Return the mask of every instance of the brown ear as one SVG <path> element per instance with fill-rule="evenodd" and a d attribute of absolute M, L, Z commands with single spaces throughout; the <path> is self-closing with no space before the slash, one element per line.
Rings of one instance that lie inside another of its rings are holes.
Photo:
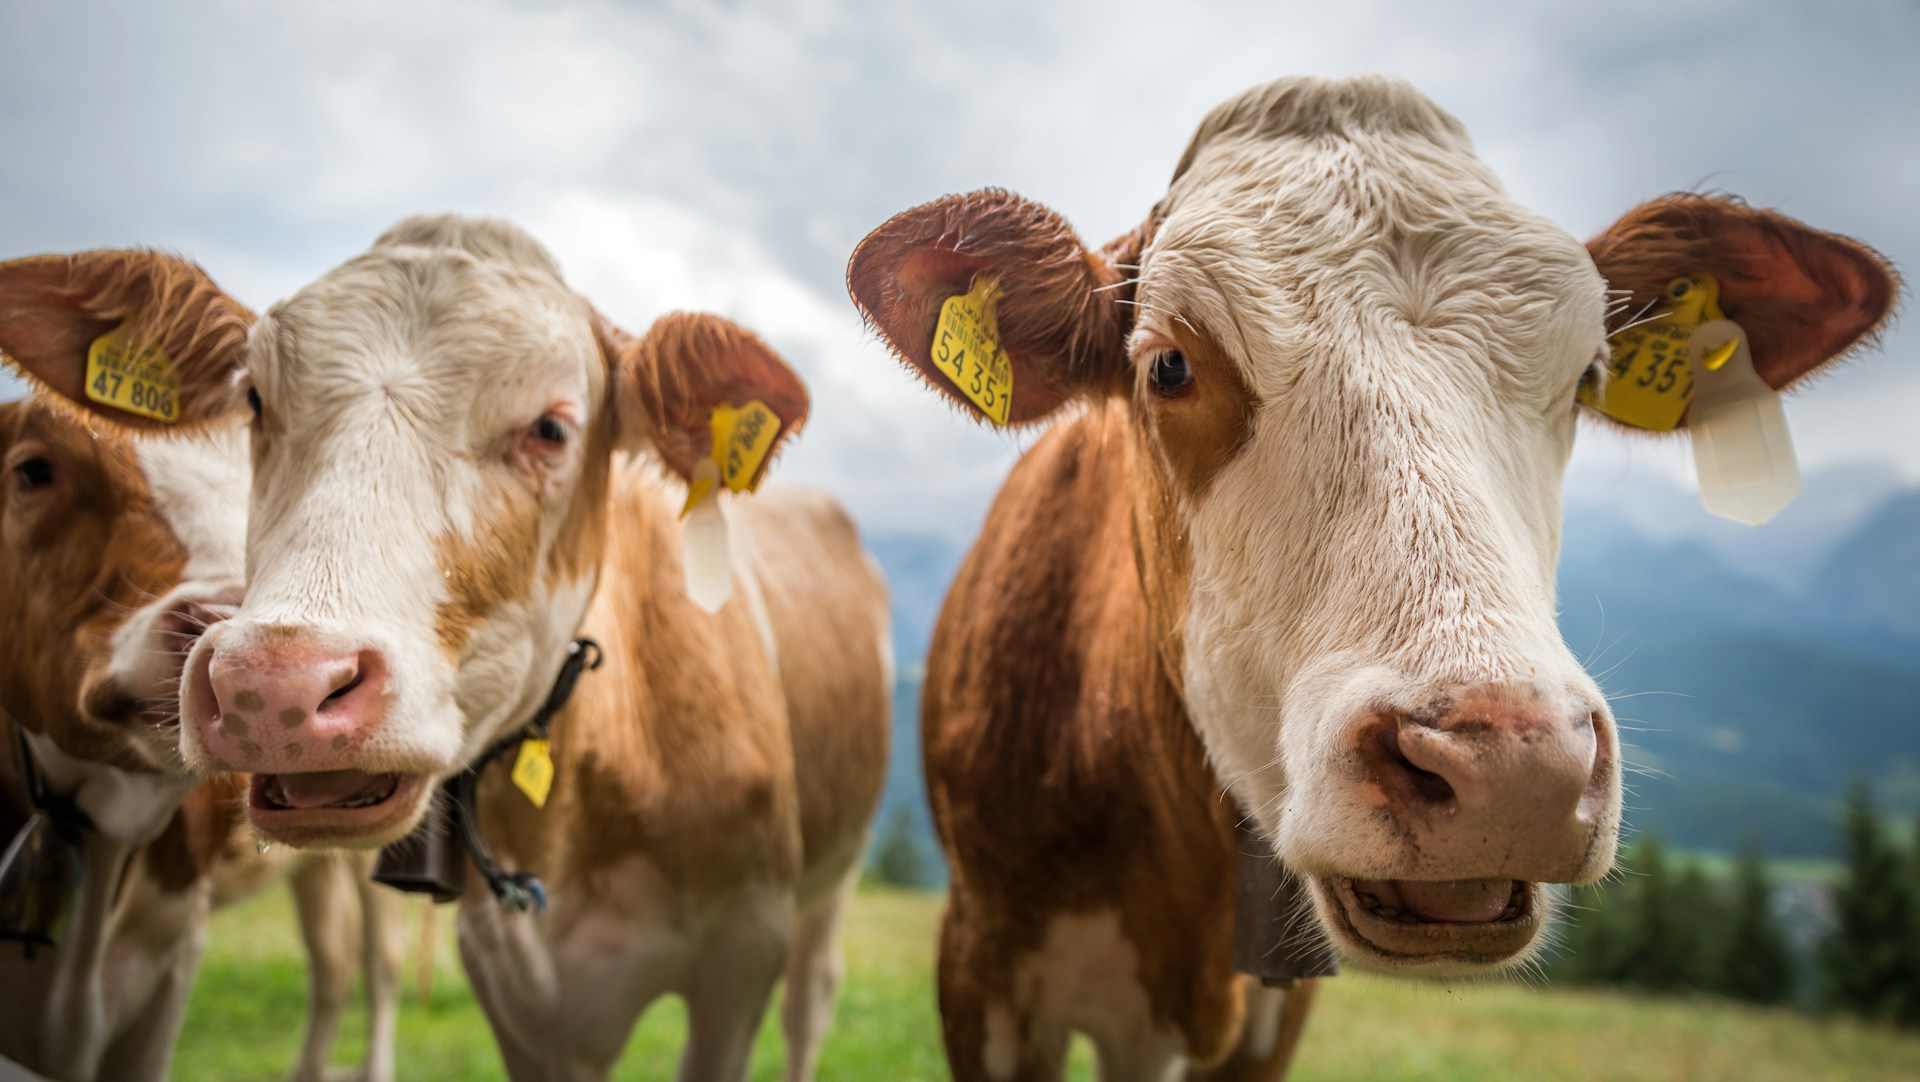
<path fill-rule="evenodd" d="M 713 448 L 710 412 L 719 405 L 742 406 L 755 399 L 767 405 L 781 420 L 779 432 L 760 469 L 762 474 L 785 442 L 800 431 L 809 413 L 808 392 L 797 374 L 766 344 L 742 326 L 714 314 L 677 312 L 658 318 L 644 337 L 636 338 L 596 315 L 596 330 L 608 358 L 617 393 L 616 408 L 622 443 L 650 442 L 672 470 L 686 479 Z"/>
<path fill-rule="evenodd" d="M 1783 390 L 1878 332 L 1891 313 L 1900 289 L 1899 279 L 1885 258 L 1859 241 L 1814 229 L 1774 211 L 1753 208 L 1734 197 L 1675 193 L 1638 206 L 1587 245 L 1591 256 L 1612 288 L 1632 291 L 1631 312 L 1657 303 L 1671 279 L 1706 270 L 1719 280 L 1721 310 L 1747 333 L 1756 370 L 1773 387 Z"/>
<path fill-rule="evenodd" d="M 967 291 L 979 274 L 992 275 L 1003 290 L 997 308 L 1000 337 L 1013 369 L 1013 395 L 1007 423 L 1015 425 L 1038 421 L 1069 399 L 1084 394 L 1126 389 L 1124 341 L 1131 324 L 1131 311 L 1116 292 L 1133 274 L 1121 268 L 1115 255 L 1138 230 L 1098 253 L 1089 251 L 1062 217 L 1045 207 L 1003 190 L 990 189 L 951 196 L 898 214 L 868 235 L 854 251 L 848 267 L 848 290 L 867 320 L 923 379 L 978 417 L 985 416 L 933 363 L 931 352 L 942 303 Z"/>
<path fill-rule="evenodd" d="M 194 427 L 233 409 L 232 376 L 243 367 L 245 342 L 255 314 L 223 292 L 196 264 L 145 250 L 99 250 L 70 255 L 40 255 L 0 263 L 0 351 L 21 371 L 52 394 L 124 429 L 151 430 Z M 92 400 L 87 393 L 89 349 L 97 338 L 119 329 L 142 343 L 157 344 L 170 360 L 178 388 L 177 422 L 172 425 Z"/>

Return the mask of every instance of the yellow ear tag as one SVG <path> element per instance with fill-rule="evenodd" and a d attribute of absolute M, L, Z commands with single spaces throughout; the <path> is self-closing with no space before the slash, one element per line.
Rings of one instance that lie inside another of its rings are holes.
<path fill-rule="evenodd" d="M 713 440 L 709 458 L 715 469 L 708 472 L 703 461 L 689 482 L 687 498 L 680 514 L 682 521 L 720 482 L 733 492 L 753 491 L 759 483 L 761 467 L 784 425 L 772 408 L 757 400 L 751 400 L 739 408 L 727 403 L 714 407 L 708 420 Z"/>
<path fill-rule="evenodd" d="M 542 738 L 527 738 L 522 741 L 511 774 L 511 780 L 537 808 L 544 808 L 550 793 L 555 772 L 552 760 L 549 740 Z"/>
<path fill-rule="evenodd" d="M 1609 378 L 1602 384 L 1583 385 L 1577 397 L 1581 403 L 1629 425 L 1655 431 L 1673 430 L 1685 414 L 1694 391 L 1694 376 L 1687 359 L 1689 339 L 1702 323 L 1725 318 L 1718 306 L 1718 282 L 1712 275 L 1703 272 L 1671 281 L 1666 291 L 1667 310 L 1655 318 L 1613 334 Z M 1712 368 L 1731 355 L 1712 354 L 1705 361 Z"/>
<path fill-rule="evenodd" d="M 170 425 L 178 422 L 178 378 L 172 361 L 157 343 L 135 337 L 124 325 L 93 340 L 88 352 L 86 378 L 86 396 L 92 401 Z"/>
<path fill-rule="evenodd" d="M 930 351 L 933 364 L 996 425 L 1007 425 L 1013 391 L 1011 363 L 1000 341 L 996 309 L 1001 292 L 996 279 L 980 274 L 966 293 L 948 298 L 943 302 Z"/>

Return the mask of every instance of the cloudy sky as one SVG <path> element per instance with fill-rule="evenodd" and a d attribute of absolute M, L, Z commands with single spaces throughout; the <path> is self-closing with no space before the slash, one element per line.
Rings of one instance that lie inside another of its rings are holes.
<path fill-rule="evenodd" d="M 1405 76 L 1466 122 L 1480 150 L 1517 197 L 1586 237 L 1638 201 L 1676 188 L 1717 187 L 1869 241 L 1909 270 L 1920 263 L 1920 64 L 1920 6 L 1901 0 L 1833 5 L 1636 2 L 1563 6 L 1363 3 L 1138 4 L 983 0 L 943 5 L 812 3 L 531 4 L 494 0 L 272 4 L 219 0 L 108 4 L 65 0 L 0 6 L 0 256 L 139 243 L 191 255 L 243 300 L 262 307 L 348 257 L 404 213 L 448 209 L 507 216 L 529 227 L 557 252 L 574 285 L 630 328 L 678 306 L 716 309 L 757 327 L 795 362 L 815 388 L 815 421 L 782 470 L 841 492 L 871 528 L 969 534 L 1019 445 L 1015 438 L 974 429 L 898 370 L 862 331 L 841 283 L 847 252 L 887 215 L 945 193 L 1001 185 L 1057 207 L 1094 243 L 1132 227 L 1160 194 L 1191 129 L 1214 102 L 1279 74 L 1384 71 Z M 1920 477 L 1920 329 L 1910 317 L 1872 353 L 1788 407 L 1803 462 L 1815 468 L 1864 460 Z M 1632 443 L 1587 429 L 1575 480 L 1631 503 L 1637 476 L 1686 474 L 1684 445 Z"/>

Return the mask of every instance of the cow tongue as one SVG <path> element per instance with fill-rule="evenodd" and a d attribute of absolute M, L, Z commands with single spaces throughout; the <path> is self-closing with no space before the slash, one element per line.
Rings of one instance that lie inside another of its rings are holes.
<path fill-rule="evenodd" d="M 289 808 L 300 809 L 320 808 L 363 801 L 374 802 L 390 794 L 398 781 L 392 774 L 373 774 L 352 770 L 338 770 L 307 773 L 275 775 L 272 780 L 279 790 L 275 795 Z"/>
<path fill-rule="evenodd" d="M 1394 894 L 1402 908 L 1412 915 L 1426 921 L 1442 923 L 1484 923 L 1498 920 L 1507 909 L 1515 884 L 1511 879 L 1488 878 L 1445 881 L 1425 881 L 1399 880 L 1384 884 L 1369 884 L 1370 887 L 1386 886 L 1387 890 L 1372 889 L 1376 895 Z"/>

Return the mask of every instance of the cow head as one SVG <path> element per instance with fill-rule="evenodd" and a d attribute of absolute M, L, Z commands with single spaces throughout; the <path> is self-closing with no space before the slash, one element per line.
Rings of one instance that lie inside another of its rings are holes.
<path fill-rule="evenodd" d="M 940 305 L 987 274 L 999 282 L 998 325 L 1012 368 L 1011 425 L 1043 421 L 1075 403 L 1118 414 L 1130 437 L 1107 452 L 1129 460 L 1136 557 L 1164 662 L 1220 777 L 1293 869 L 1311 879 L 1322 926 L 1360 964 L 1434 972 L 1505 964 L 1525 956 L 1545 921 L 1542 882 L 1591 882 L 1611 866 L 1620 812 L 1619 747 L 1607 702 L 1557 634 L 1554 596 L 1563 472 L 1575 438 L 1577 388 L 1606 374 L 1609 285 L 1648 302 L 1674 277 L 1706 269 L 1720 276 L 1724 311 L 1745 326 L 1762 376 L 1782 387 L 1852 347 L 1885 319 L 1897 286 L 1885 262 L 1865 247 L 1727 199 L 1675 196 L 1639 208 L 1587 247 L 1511 199 L 1473 152 L 1461 125 L 1404 83 L 1367 79 L 1278 81 L 1222 104 L 1199 127 L 1162 202 L 1139 229 L 1094 252 L 1052 211 L 1000 190 L 948 198 L 899 214 L 864 240 L 849 264 L 849 288 L 873 324 L 930 384 L 979 414 L 929 356 Z"/>
<path fill-rule="evenodd" d="M 29 732 L 38 766 L 59 791 L 70 793 L 103 833 L 124 842 L 143 842 L 161 831 L 192 781 L 178 755 L 177 686 L 185 651 L 203 628 L 240 602 L 247 476 L 243 423 L 239 416 L 198 416 L 194 433 L 169 439 L 129 440 L 111 424 L 77 411 L 59 395 L 41 394 L 0 407 L 0 624 L 0 713 Z M 191 308 L 190 286 L 201 280 L 193 268 L 141 252 L 42 258 L 0 263 L 0 351 L 28 369 L 61 379 L 77 374 L 36 367 L 48 356 L 86 350 L 89 341 L 140 319 L 143 297 L 160 292 Z M 202 333 L 236 342 L 243 340 L 250 314 L 235 305 L 226 323 L 208 322 Z"/>
<path fill-rule="evenodd" d="M 192 766 L 253 772 L 248 815 L 258 833 L 294 844 L 374 846 L 404 835 L 425 811 L 433 782 L 464 767 L 543 702 L 596 586 L 613 471 L 625 468 L 688 477 L 712 445 L 708 415 L 716 405 L 761 400 L 783 419 L 782 440 L 803 424 L 808 398 L 797 376 L 751 333 L 716 316 L 664 316 L 640 339 L 618 330 L 564 284 L 554 260 L 527 234 L 503 223 L 446 216 L 406 219 L 359 256 L 266 311 L 245 341 L 214 355 L 184 342 L 170 350 L 181 373 L 181 413 L 189 418 L 231 407 L 252 411 L 252 478 L 245 605 L 194 646 L 182 688 L 183 751 Z M 70 352 L 27 367 L 53 387 L 84 358 Z"/>

